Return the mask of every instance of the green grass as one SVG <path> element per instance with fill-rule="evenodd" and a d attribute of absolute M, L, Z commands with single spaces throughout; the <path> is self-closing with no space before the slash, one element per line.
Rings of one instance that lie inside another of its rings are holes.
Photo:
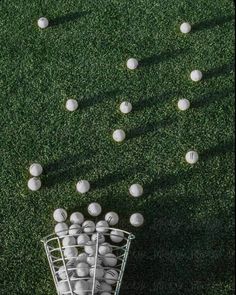
<path fill-rule="evenodd" d="M 122 218 L 120 227 L 135 232 L 137 237 L 132 246 L 121 295 L 178 295 L 224 295 L 233 294 L 234 220 L 234 26 L 234 3 L 228 0 L 169 1 L 149 0 L 115 0 L 19 1 L 13 0 L 0 2 L 0 91 L 1 107 L 0 164 L 1 168 L 0 181 L 1 186 L 0 203 L 1 239 L 0 247 L 1 281 L 1 295 L 54 295 L 55 291 L 40 239 L 53 231 L 52 211 L 58 207 L 65 207 L 70 213 L 75 209 L 84 211 L 90 201 L 99 201 L 105 210 L 116 210 Z M 33 161 L 38 161 L 44 166 L 43 187 L 39 192 L 33 193 L 27 190 L 28 168 Z M 128 224 L 129 214 L 142 211 L 147 221 L 141 230 L 133 230 Z M 135 182 L 139 182 L 144 185 L 145 195 L 139 199 L 132 199 L 128 194 L 128 186 Z M 76 181 L 82 178 L 91 181 L 92 189 L 85 197 L 75 192 Z M 184 155 L 190 149 L 196 149 L 200 154 L 200 161 L 192 168 L 184 162 Z M 110 137 L 115 128 L 123 128 L 128 134 L 127 140 L 121 144 L 115 144 Z M 130 100 L 134 106 L 134 111 L 128 116 L 121 115 L 117 109 L 121 100 Z M 190 98 L 193 107 L 187 112 L 179 112 L 175 106 L 180 97 Z M 65 110 L 64 105 L 68 97 L 78 99 L 80 106 L 78 112 L 70 113 Z M 137 57 L 141 62 L 141 67 L 135 72 L 127 71 L 125 64 L 128 57 Z M 36 21 L 42 15 L 48 16 L 54 26 L 42 31 L 37 28 Z M 187 36 L 179 33 L 179 25 L 184 19 L 194 24 L 193 32 Z M 205 79 L 199 83 L 190 82 L 189 73 L 196 68 L 202 69 Z"/>

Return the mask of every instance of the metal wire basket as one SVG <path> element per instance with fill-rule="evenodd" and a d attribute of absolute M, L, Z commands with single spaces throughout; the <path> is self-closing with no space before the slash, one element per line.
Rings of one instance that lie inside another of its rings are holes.
<path fill-rule="evenodd" d="M 125 269 L 130 248 L 131 242 L 135 237 L 133 234 L 119 229 L 110 228 L 106 228 L 107 232 L 102 234 L 106 241 L 110 241 L 111 233 L 116 232 L 118 236 L 122 235 L 123 239 L 119 244 L 105 243 L 111 247 L 111 253 L 114 254 L 117 259 L 117 263 L 114 267 L 103 265 L 105 256 L 102 255 L 100 246 L 102 245 L 100 240 L 101 236 L 101 233 L 85 233 L 93 238 L 93 242 L 87 242 L 83 244 L 69 245 L 63 245 L 63 239 L 65 238 L 72 237 L 77 240 L 82 234 L 82 232 L 75 235 L 60 235 L 60 237 L 54 233 L 42 239 L 49 264 L 57 292 L 58 295 L 62 295 L 66 294 L 71 295 L 86 295 L 103 294 L 112 294 L 116 295 L 120 294 L 120 290 Z M 88 274 L 88 269 L 80 269 L 79 271 L 83 273 L 83 276 L 78 275 L 78 265 L 81 265 L 82 256 L 86 259 L 86 255 L 95 262 L 91 267 Z M 90 256 L 84 252 L 85 247 L 89 247 L 90 244 L 92 251 Z M 98 275 L 99 271 L 105 273 L 102 277 Z M 66 252 L 71 252 L 71 255 L 66 255 Z M 81 288 L 75 289 L 78 284 Z"/>

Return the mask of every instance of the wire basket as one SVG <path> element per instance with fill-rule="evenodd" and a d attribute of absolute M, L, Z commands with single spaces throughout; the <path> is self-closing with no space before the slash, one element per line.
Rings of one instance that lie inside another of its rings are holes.
<path fill-rule="evenodd" d="M 83 295 L 106 294 L 112 294 L 116 295 L 120 294 L 120 290 L 132 239 L 136 239 L 134 235 L 128 232 L 118 229 L 110 228 L 106 228 L 106 233 L 85 233 L 94 240 L 85 243 L 73 245 L 65 245 L 63 241 L 64 238 L 77 240 L 83 234 L 81 232 L 75 235 L 63 234 L 58 235 L 54 233 L 42 239 L 53 278 L 58 295 L 62 295 L 66 294 L 71 295 Z M 116 258 L 116 262 L 115 266 L 107 263 L 105 265 L 105 257 L 108 255 L 108 259 L 113 259 L 108 254 L 101 253 L 104 248 L 100 248 L 102 244 L 112 248 L 110 252 Z M 122 236 L 123 238 L 121 242 L 114 245 L 114 242 L 106 243 L 101 243 L 101 236 L 105 237 L 105 242 L 110 241 L 111 235 L 119 237 Z M 85 262 L 85 258 L 94 261 L 88 270 Z M 91 254 L 89 255 L 84 251 L 87 246 L 87 250 L 91 250 Z"/>

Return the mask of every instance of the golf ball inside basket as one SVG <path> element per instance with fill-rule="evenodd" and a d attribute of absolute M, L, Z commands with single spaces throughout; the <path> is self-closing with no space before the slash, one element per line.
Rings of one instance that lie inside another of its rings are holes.
<path fill-rule="evenodd" d="M 123 130 L 119 129 L 117 131 L 116 129 L 113 133 L 113 138 L 116 142 L 120 142 L 124 141 L 124 140 L 126 136 L 125 132 Z"/>
<path fill-rule="evenodd" d="M 202 80 L 203 76 L 202 72 L 199 70 L 193 70 L 191 73 L 190 78 L 191 76 L 192 81 L 197 82 L 201 80 Z"/>
<path fill-rule="evenodd" d="M 72 112 L 76 110 L 77 110 L 78 106 L 78 102 L 74 99 L 68 99 L 66 103 L 66 108 L 67 110 Z"/>
<path fill-rule="evenodd" d="M 82 193 L 87 193 L 90 189 L 90 183 L 86 180 L 81 180 L 77 183 L 76 187 L 78 192 L 84 194 Z"/>
<path fill-rule="evenodd" d="M 28 188 L 32 191 L 36 191 L 40 189 L 41 187 L 41 180 L 35 177 L 31 178 L 30 178 L 28 182 Z"/>
<path fill-rule="evenodd" d="M 67 217 L 67 213 L 65 209 L 61 208 L 59 208 L 55 210 L 53 214 L 53 217 L 55 221 L 61 223 L 59 222 L 63 222 L 66 221 Z"/>
<path fill-rule="evenodd" d="M 124 233 L 120 231 L 116 230 L 112 230 L 114 231 L 111 231 L 110 235 L 110 239 L 115 243 L 119 243 L 123 241 L 124 237 Z"/>
<path fill-rule="evenodd" d="M 110 253 L 106 254 L 103 257 L 103 264 L 106 266 L 114 267 L 116 266 L 118 261 L 116 256 L 114 254 Z"/>
<path fill-rule="evenodd" d="M 185 156 L 187 162 L 190 164 L 194 164 L 198 162 L 199 158 L 199 156 L 197 152 L 195 151 L 190 151 L 186 154 L 186 158 Z"/>
<path fill-rule="evenodd" d="M 44 29 L 48 27 L 49 23 L 48 19 L 44 17 L 40 17 L 42 18 L 39 18 L 37 23 L 38 23 L 39 28 Z"/>
<path fill-rule="evenodd" d="M 78 263 L 76 270 L 77 276 L 80 277 L 85 277 L 89 275 L 89 265 L 87 263 L 81 262 L 82 263 Z"/>
<path fill-rule="evenodd" d="M 29 169 L 30 174 L 33 176 L 37 177 L 41 175 L 43 171 L 43 169 L 41 165 L 37 163 L 35 163 L 31 165 Z"/>
<path fill-rule="evenodd" d="M 89 236 L 86 234 L 82 234 L 78 236 L 77 241 L 77 245 L 81 246 L 85 246 L 90 240 Z"/>
<path fill-rule="evenodd" d="M 99 254 L 103 256 L 109 253 L 112 253 L 112 246 L 108 243 L 102 243 L 104 244 L 100 245 L 98 250 Z"/>
<path fill-rule="evenodd" d="M 84 222 L 82 226 L 84 233 L 93 233 L 95 231 L 96 227 L 94 222 L 89 220 L 88 220 Z"/>
<path fill-rule="evenodd" d="M 104 279 L 105 277 L 105 282 L 110 285 L 112 285 L 116 284 L 116 283 L 118 279 L 118 274 L 116 270 L 112 269 L 108 270 L 105 274 Z"/>
<path fill-rule="evenodd" d="M 134 58 L 130 58 L 127 62 L 127 68 L 131 70 L 135 70 L 138 66 L 139 65 L 138 60 Z"/>
<path fill-rule="evenodd" d="M 110 212 L 105 215 L 105 219 L 108 223 L 110 226 L 114 226 L 115 225 L 119 222 L 119 217 L 117 213 L 113 212 Z"/>
<path fill-rule="evenodd" d="M 144 219 L 143 215 L 139 213 L 137 213 L 133 214 L 130 218 L 130 221 L 131 225 L 135 227 L 139 227 L 143 225 L 144 221 Z"/>
<path fill-rule="evenodd" d="M 92 266 L 90 269 L 90 273 L 89 271 L 90 277 L 94 277 L 95 272 L 96 272 L 96 277 L 96 278 L 100 280 L 101 279 L 103 278 L 104 274 L 104 269 L 99 265 L 97 265 L 96 271 L 95 270 L 95 266 Z"/>
<path fill-rule="evenodd" d="M 131 112 L 132 110 L 132 104 L 129 102 L 125 101 L 126 102 L 122 102 L 120 105 L 120 111 L 125 114 L 127 114 Z"/>
<path fill-rule="evenodd" d="M 70 218 L 70 222 L 74 224 L 82 224 L 84 221 L 84 215 L 82 213 L 78 212 L 75 212 L 71 214 Z"/>
<path fill-rule="evenodd" d="M 187 22 L 183 22 L 185 23 L 182 23 L 180 27 L 180 31 L 185 34 L 189 33 L 190 32 L 192 28 L 191 29 L 191 24 Z"/>
<path fill-rule="evenodd" d="M 76 224 L 72 224 L 69 228 L 69 235 L 76 236 L 77 236 L 82 233 L 82 227 L 80 225 Z"/>
<path fill-rule="evenodd" d="M 83 280 L 78 280 L 80 281 L 76 281 L 75 284 L 74 289 L 74 293 L 78 295 L 83 295 L 87 294 L 86 290 L 90 289 L 89 288 L 87 281 Z"/>
<path fill-rule="evenodd" d="M 76 247 L 67 247 L 69 248 L 65 248 L 64 252 L 64 256 L 69 259 L 74 258 L 76 258 L 78 255 L 78 251 Z"/>
<path fill-rule="evenodd" d="M 178 102 L 178 106 L 179 110 L 184 111 L 188 110 L 190 107 L 190 101 L 186 99 L 180 99 Z"/>
<path fill-rule="evenodd" d="M 91 203 L 88 207 L 88 212 L 91 216 L 96 217 L 100 215 L 102 211 L 102 206 L 101 208 L 100 204 L 96 203 Z"/>
<path fill-rule="evenodd" d="M 139 197 L 143 195 L 143 187 L 139 184 L 134 184 L 132 185 L 131 185 L 129 189 L 129 193 L 134 197 Z"/>
<path fill-rule="evenodd" d="M 76 245 L 76 239 L 72 236 L 65 236 L 67 237 L 63 238 L 62 242 L 62 246 L 65 247 L 72 246 Z"/>
<path fill-rule="evenodd" d="M 107 232 L 109 227 L 108 223 L 104 220 L 99 221 L 96 225 L 96 231 L 99 233 L 103 233 Z"/>
<path fill-rule="evenodd" d="M 68 226 L 67 224 L 62 222 L 63 223 L 60 223 L 56 224 L 55 229 L 54 229 L 56 234 L 60 237 L 62 236 L 66 236 L 68 233 Z"/>
<path fill-rule="evenodd" d="M 106 293 L 104 294 L 109 294 L 110 295 L 109 291 L 110 293 L 112 290 L 112 289 L 111 285 L 106 284 L 108 283 L 102 282 L 101 281 L 101 286 L 100 291 L 104 293 L 100 293 L 102 294 Z"/>

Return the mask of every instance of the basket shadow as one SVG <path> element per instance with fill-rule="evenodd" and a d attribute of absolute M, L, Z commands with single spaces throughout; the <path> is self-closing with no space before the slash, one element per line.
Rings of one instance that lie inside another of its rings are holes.
<path fill-rule="evenodd" d="M 235 72 L 235 64 L 233 63 L 228 63 L 216 68 L 208 70 L 205 74 L 204 77 L 205 80 L 209 80 L 210 79 L 219 77 L 223 76 L 227 76 Z"/>
<path fill-rule="evenodd" d="M 206 150 L 201 154 L 201 158 L 204 160 L 208 160 L 214 157 L 225 155 L 228 153 L 235 153 L 235 143 L 234 138 L 230 139 L 226 140 L 228 141 L 221 142 L 221 143 Z"/>
<path fill-rule="evenodd" d="M 76 11 L 78 12 L 69 13 L 65 15 L 59 16 L 51 20 L 50 23 L 51 26 L 57 26 L 65 24 L 65 23 L 74 22 L 87 15 L 91 13 L 88 11 Z"/>
<path fill-rule="evenodd" d="M 140 67 L 146 67 L 164 62 L 177 57 L 180 55 L 185 54 L 189 50 L 185 48 L 179 48 L 181 49 L 177 49 L 167 50 L 158 54 L 154 54 L 148 57 L 144 58 L 140 60 Z"/>
<path fill-rule="evenodd" d="M 227 16 L 223 16 L 208 20 L 207 20 L 194 24 L 192 29 L 194 33 L 195 32 L 210 29 L 211 29 L 217 26 L 221 26 L 225 24 L 226 23 L 230 22 L 234 20 L 234 15 L 229 15 Z"/>

